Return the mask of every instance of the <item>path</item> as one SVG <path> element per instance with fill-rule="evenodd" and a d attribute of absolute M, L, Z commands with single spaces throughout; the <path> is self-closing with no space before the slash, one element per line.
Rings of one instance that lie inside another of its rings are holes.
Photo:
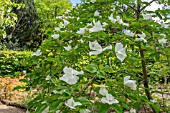
<path fill-rule="evenodd" d="M 15 107 L 9 106 L 4 105 L 0 104 L 0 113 L 25 113 L 25 111 L 21 109 Z"/>

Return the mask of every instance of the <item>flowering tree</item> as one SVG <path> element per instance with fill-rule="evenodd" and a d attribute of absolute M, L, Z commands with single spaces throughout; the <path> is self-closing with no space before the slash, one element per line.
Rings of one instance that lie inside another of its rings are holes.
<path fill-rule="evenodd" d="M 39 50 L 36 51 L 33 55 L 34 60 L 31 62 L 37 64 L 37 68 L 31 73 L 26 76 L 31 79 L 27 83 L 36 87 L 38 96 L 31 101 L 28 105 L 28 108 L 34 108 L 36 113 L 59 112 L 75 112 L 86 113 L 93 112 L 104 113 L 111 110 L 121 113 L 125 110 L 131 110 L 131 112 L 135 112 L 134 108 L 138 109 L 144 106 L 150 106 L 155 113 L 165 109 L 161 107 L 158 103 L 153 100 L 147 74 L 152 70 L 147 70 L 147 66 L 155 62 L 159 62 L 163 63 L 162 60 L 165 60 L 164 65 L 168 65 L 170 53 L 168 52 L 169 42 L 168 36 L 170 31 L 168 24 L 155 21 L 152 16 L 167 20 L 167 15 L 170 10 L 163 10 L 159 9 L 154 12 L 145 10 L 151 3 L 157 0 L 153 0 L 149 2 L 140 0 L 121 0 L 117 1 L 111 0 L 85 0 L 81 4 L 74 7 L 72 11 L 67 11 L 63 16 L 56 18 L 61 23 L 57 26 L 56 26 L 49 36 L 48 40 L 45 40 Z M 159 5 L 166 2 L 160 0 Z"/>

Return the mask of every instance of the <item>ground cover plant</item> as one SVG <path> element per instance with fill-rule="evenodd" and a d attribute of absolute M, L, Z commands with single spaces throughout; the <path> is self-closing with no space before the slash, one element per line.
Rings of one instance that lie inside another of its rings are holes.
<path fill-rule="evenodd" d="M 48 39 L 44 40 L 39 49 L 32 54 L 32 57 L 27 64 L 36 65 L 32 70 L 32 72 L 28 73 L 23 81 L 27 83 L 26 90 L 36 90 L 35 97 L 27 105 L 27 113 L 78 113 L 76 112 L 85 113 L 101 113 L 114 112 L 121 113 L 125 111 L 129 111 L 133 113 L 143 108 L 147 111 L 157 113 L 170 111 L 170 106 L 168 98 L 164 100 L 154 94 L 157 93 L 163 94 L 166 90 L 159 90 L 157 86 L 162 78 L 165 83 L 165 86 L 168 87 L 168 78 L 170 74 L 170 53 L 169 36 L 170 30 L 168 20 L 168 15 L 170 11 L 165 7 L 169 5 L 170 1 L 160 0 L 158 1 L 154 0 L 150 1 L 138 0 L 82 0 L 82 4 L 75 6 L 72 10 L 68 10 L 61 16 L 57 16 L 56 20 L 58 23 L 54 29 L 55 30 L 47 30 Z M 153 2 L 164 5 L 164 9 L 160 8 L 155 11 L 149 11 L 145 9 Z"/>

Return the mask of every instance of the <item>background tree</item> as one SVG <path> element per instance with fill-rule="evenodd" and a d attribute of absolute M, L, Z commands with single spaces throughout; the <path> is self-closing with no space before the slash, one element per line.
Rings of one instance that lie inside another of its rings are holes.
<path fill-rule="evenodd" d="M 14 27 L 8 26 L 6 29 L 7 36 L 5 38 L 1 39 L 1 43 L 7 47 L 8 49 L 19 50 L 31 49 L 38 48 L 41 44 L 41 43 L 46 37 L 46 35 L 44 35 L 44 31 L 43 28 L 46 29 L 49 27 L 51 27 L 48 22 L 49 22 L 54 25 L 51 20 L 53 20 L 54 19 L 56 15 L 60 14 L 61 15 L 66 9 L 70 7 L 71 9 L 71 3 L 67 0 L 36 0 L 34 3 L 34 0 L 13 0 L 13 2 L 17 3 L 21 3 L 25 5 L 25 7 L 21 9 L 15 8 L 11 9 L 13 12 L 17 14 L 18 20 Z"/>

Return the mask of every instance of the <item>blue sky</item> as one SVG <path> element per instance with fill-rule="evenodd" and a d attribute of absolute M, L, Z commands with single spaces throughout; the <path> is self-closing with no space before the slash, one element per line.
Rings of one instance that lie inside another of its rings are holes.
<path fill-rule="evenodd" d="M 74 4 L 72 5 L 76 5 L 76 3 L 80 3 L 82 1 L 80 0 L 69 0 Z"/>

